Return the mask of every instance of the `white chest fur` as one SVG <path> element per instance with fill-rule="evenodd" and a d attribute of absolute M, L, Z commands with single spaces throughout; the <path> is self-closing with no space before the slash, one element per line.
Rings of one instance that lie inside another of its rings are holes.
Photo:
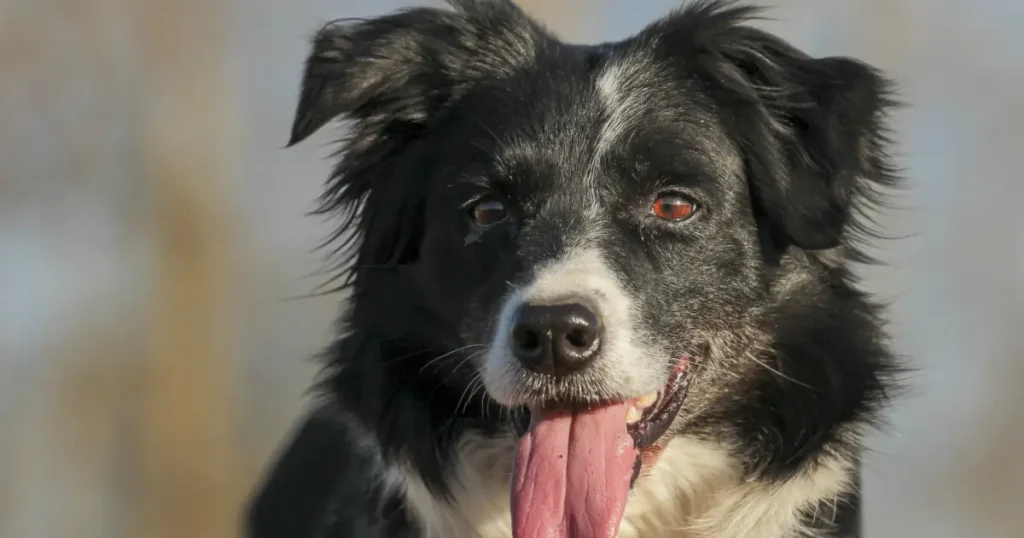
<path fill-rule="evenodd" d="M 725 450 L 713 444 L 679 437 L 669 443 L 655 467 L 637 482 L 631 494 L 618 538 L 776 538 L 807 535 L 801 527 L 802 516 L 823 500 L 835 499 L 849 482 L 850 465 L 839 460 L 827 460 L 784 483 L 768 484 L 742 480 L 740 463 Z M 403 489 L 412 512 L 425 530 L 425 538 L 511 538 L 508 482 L 514 457 L 514 441 L 511 437 L 489 438 L 470 436 L 463 441 L 454 478 L 454 502 L 450 503 L 431 494 L 417 474 L 409 469 L 395 469 L 390 479 L 395 486 Z"/>

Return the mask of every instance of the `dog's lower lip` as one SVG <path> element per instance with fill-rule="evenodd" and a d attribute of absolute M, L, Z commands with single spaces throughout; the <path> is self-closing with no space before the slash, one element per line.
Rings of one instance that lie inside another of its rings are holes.
<path fill-rule="evenodd" d="M 659 393 L 657 401 L 645 410 L 643 417 L 638 421 L 627 426 L 627 431 L 633 438 L 635 446 L 640 450 L 646 449 L 652 445 L 666 433 L 681 408 L 687 393 L 691 376 L 685 366 L 678 368 L 670 377 Z"/>

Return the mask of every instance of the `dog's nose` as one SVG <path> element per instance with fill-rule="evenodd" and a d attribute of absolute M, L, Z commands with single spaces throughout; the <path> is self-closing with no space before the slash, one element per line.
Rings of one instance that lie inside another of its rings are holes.
<path fill-rule="evenodd" d="M 600 320 L 592 310 L 579 303 L 565 303 L 563 304 L 540 305 L 526 304 L 519 308 L 514 319 L 511 342 L 513 352 L 522 365 L 531 371 L 556 376 L 562 376 L 579 370 L 591 362 L 598 354 L 601 345 L 602 331 Z"/>

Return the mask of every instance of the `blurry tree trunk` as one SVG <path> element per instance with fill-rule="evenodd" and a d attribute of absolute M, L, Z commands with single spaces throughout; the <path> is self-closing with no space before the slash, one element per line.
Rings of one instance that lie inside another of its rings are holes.
<path fill-rule="evenodd" d="M 79 538 L 113 538 L 123 535 L 123 485 L 135 471 L 123 450 L 125 409 L 131 409 L 125 367 L 136 359 L 138 324 L 132 323 L 137 289 L 131 276 L 138 265 L 131 249 L 137 222 L 130 222 L 131 189 L 138 176 L 131 132 L 137 118 L 134 97 L 140 92 L 130 55 L 119 54 L 118 38 L 131 31 L 123 23 L 133 11 L 130 0 L 16 0 L 0 8 L 0 180 L 0 273 L 4 273 L 2 300 L 8 309 L 0 322 L 0 536 L 75 536 Z M 111 294 L 102 275 L 110 271 L 123 277 Z M 21 266 L 12 284 L 5 269 Z"/>
<path fill-rule="evenodd" d="M 141 538 L 221 538 L 236 535 L 241 487 L 234 406 L 237 400 L 232 381 L 237 364 L 232 349 L 230 275 L 232 237 L 227 228 L 234 202 L 226 194 L 232 174 L 233 144 L 228 143 L 230 118 L 224 77 L 223 38 L 228 28 L 224 2 L 213 0 L 152 0 L 143 4 L 141 31 L 148 81 L 144 148 L 144 173 L 150 201 L 155 278 L 150 299 L 151 322 L 139 386 L 140 483 L 130 536 Z"/>

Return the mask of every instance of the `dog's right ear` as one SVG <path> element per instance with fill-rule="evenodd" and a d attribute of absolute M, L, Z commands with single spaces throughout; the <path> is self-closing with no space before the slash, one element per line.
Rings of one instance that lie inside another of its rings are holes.
<path fill-rule="evenodd" d="M 436 94 L 449 90 L 444 71 L 432 58 L 450 37 L 453 29 L 444 12 L 429 9 L 418 9 L 380 18 L 351 22 L 334 22 L 321 29 L 312 39 L 312 49 L 307 59 L 289 144 L 293 145 L 303 140 L 337 117 L 344 115 L 356 120 L 373 121 L 375 117 L 385 117 L 399 121 L 423 121 L 431 102 L 444 97 Z"/>
<path fill-rule="evenodd" d="M 313 37 L 311 54 L 307 59 L 289 144 L 297 144 L 335 118 L 348 117 L 356 122 L 357 136 L 375 139 L 388 127 L 398 122 L 408 127 L 423 126 L 440 110 L 464 93 L 473 82 L 483 76 L 510 74 L 510 70 L 532 58 L 534 23 L 509 0 L 451 0 L 455 10 L 416 8 L 373 19 L 340 21 L 328 24 Z"/>
<path fill-rule="evenodd" d="M 545 31 L 510 0 L 448 0 L 454 9 L 416 8 L 366 20 L 344 20 L 329 24 L 315 34 L 303 77 L 289 145 L 297 144 L 336 118 L 349 120 L 349 130 L 340 150 L 340 159 L 326 185 L 317 214 L 339 213 L 345 216 L 330 240 L 334 254 L 345 251 L 358 260 L 346 274 L 346 284 L 358 277 L 356 267 L 411 264 L 418 258 L 422 232 L 424 181 L 413 181 L 423 174 L 409 171 L 398 157 L 448 109 L 483 81 L 518 76 L 533 63 Z M 357 238 L 361 238 L 359 249 L 350 249 Z M 357 233 L 347 233 L 355 225 Z"/>

